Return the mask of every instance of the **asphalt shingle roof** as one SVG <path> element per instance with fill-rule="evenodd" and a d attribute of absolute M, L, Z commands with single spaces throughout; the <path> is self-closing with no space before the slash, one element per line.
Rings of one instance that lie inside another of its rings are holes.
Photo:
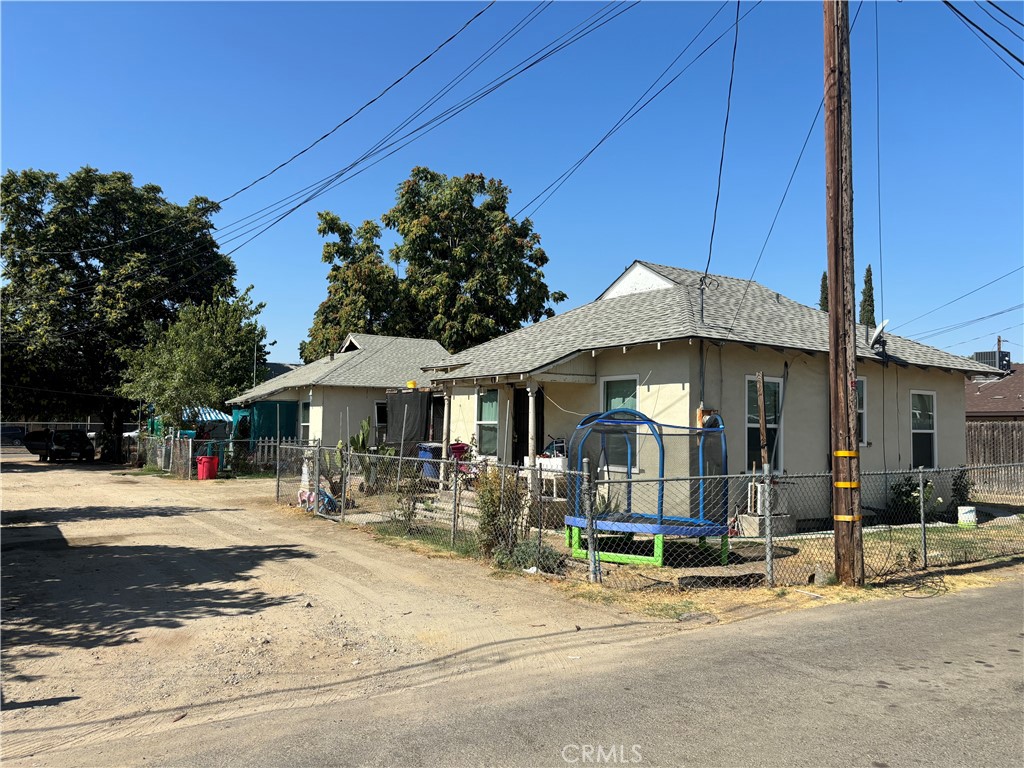
<path fill-rule="evenodd" d="M 703 294 L 703 320 L 699 285 L 702 272 L 643 262 L 639 263 L 676 284 L 672 287 L 599 300 L 453 355 L 430 368 L 443 369 L 430 375 L 434 381 L 532 373 L 585 350 L 650 343 L 691 337 L 818 352 L 829 351 L 828 314 L 796 302 L 756 282 L 719 275 L 712 276 Z M 888 358 L 895 363 L 979 373 L 994 373 L 994 368 L 902 337 L 886 334 Z M 869 349 L 865 326 L 857 325 L 857 357 L 881 361 L 881 353 Z"/>
<path fill-rule="evenodd" d="M 995 417 L 1018 418 L 1024 417 L 1024 364 L 1013 364 L 1011 375 L 1001 379 L 991 379 L 965 382 L 965 409 L 967 417 Z"/>
<path fill-rule="evenodd" d="M 448 354 L 439 343 L 432 340 L 379 336 L 368 334 L 350 334 L 340 352 L 294 369 L 273 378 L 228 401 L 229 404 L 239 404 L 262 399 L 286 389 L 322 386 L 370 388 L 404 387 L 408 381 L 423 379 L 422 368 L 429 362 L 443 361 Z"/>

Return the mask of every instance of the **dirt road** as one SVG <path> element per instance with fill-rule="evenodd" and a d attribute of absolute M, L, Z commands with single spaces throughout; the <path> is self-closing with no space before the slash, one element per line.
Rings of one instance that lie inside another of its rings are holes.
<path fill-rule="evenodd" d="M 614 607 L 569 601 L 541 581 L 496 576 L 488 566 L 471 561 L 429 557 L 380 543 L 364 534 L 273 504 L 273 481 L 188 482 L 145 475 L 128 476 L 100 465 L 49 465 L 8 453 L 2 463 L 3 711 L 3 758 L 6 764 L 61 765 L 62 750 L 128 739 L 201 722 L 212 723 L 261 712 L 328 704 L 393 690 L 437 685 L 437 701 L 443 706 L 445 680 L 478 676 L 493 696 L 505 685 L 563 685 L 584 664 L 617 664 L 630 646 L 692 629 L 694 625 L 627 616 Z"/>

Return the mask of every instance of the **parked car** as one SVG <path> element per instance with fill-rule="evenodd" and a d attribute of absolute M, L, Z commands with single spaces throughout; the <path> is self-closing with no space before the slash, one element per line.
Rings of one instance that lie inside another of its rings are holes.
<path fill-rule="evenodd" d="M 24 442 L 29 451 L 39 456 L 41 461 L 63 460 L 93 461 L 95 457 L 95 447 L 88 437 L 85 431 L 72 429 L 55 431 L 45 430 L 28 433 L 25 437 Z"/>
<path fill-rule="evenodd" d="M 17 446 L 23 445 L 25 439 L 26 431 L 24 427 L 18 426 L 2 426 L 0 429 L 0 445 Z"/>

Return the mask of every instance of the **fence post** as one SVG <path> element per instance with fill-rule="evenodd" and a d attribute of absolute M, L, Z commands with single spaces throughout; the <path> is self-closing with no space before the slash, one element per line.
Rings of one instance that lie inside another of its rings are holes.
<path fill-rule="evenodd" d="M 188 460 L 187 479 L 190 480 L 192 479 L 192 462 L 193 442 L 192 438 L 188 438 Z"/>
<path fill-rule="evenodd" d="M 541 552 L 543 544 L 542 540 L 544 501 L 543 475 L 539 467 L 535 467 L 535 471 L 540 473 L 540 480 L 538 484 L 540 488 L 540 493 L 538 497 L 537 512 L 537 545 L 535 565 L 540 572 Z"/>
<path fill-rule="evenodd" d="M 320 449 L 319 438 L 314 443 L 314 476 L 311 483 L 314 496 L 314 514 L 320 516 L 320 501 L 319 497 L 320 481 Z"/>
<path fill-rule="evenodd" d="M 453 496 L 452 518 L 451 539 L 451 545 L 454 550 L 456 543 L 458 512 L 459 478 L 457 460 L 453 455 L 450 460 L 451 462 L 451 472 L 452 482 L 451 484 Z"/>
<path fill-rule="evenodd" d="M 597 545 L 593 522 L 593 501 L 591 492 L 589 468 L 589 459 L 583 458 L 583 491 L 587 522 L 587 541 L 589 572 L 589 582 L 594 583 L 599 583 L 601 579 L 599 560 L 597 549 Z"/>
<path fill-rule="evenodd" d="M 342 505 L 342 519 L 345 519 L 347 504 L 349 498 L 352 464 L 352 450 L 350 446 L 346 445 L 344 450 L 345 460 L 345 474 L 342 491 L 343 496 Z"/>
<path fill-rule="evenodd" d="M 766 579 L 769 587 L 775 587 L 772 515 L 771 492 L 770 479 L 768 475 L 768 466 L 764 464 L 762 481 L 758 487 L 758 500 L 764 516 L 766 567 Z"/>
<path fill-rule="evenodd" d="M 924 479 L 923 468 L 919 468 L 919 508 L 921 531 L 922 568 L 927 568 L 927 540 L 925 510 Z"/>
<path fill-rule="evenodd" d="M 280 438 L 278 438 L 275 448 L 275 499 L 277 503 L 280 503 L 281 470 L 281 455 L 280 446 L 281 448 Z"/>

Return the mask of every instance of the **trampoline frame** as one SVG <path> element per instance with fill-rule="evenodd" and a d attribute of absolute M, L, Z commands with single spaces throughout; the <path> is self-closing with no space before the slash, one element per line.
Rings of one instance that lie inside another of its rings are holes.
<path fill-rule="evenodd" d="M 652 556 L 599 551 L 598 556 L 602 562 L 664 566 L 664 535 L 697 538 L 699 547 L 706 548 L 708 536 L 721 536 L 719 563 L 728 564 L 728 525 L 707 520 L 705 514 L 704 439 L 709 434 L 720 433 L 722 445 L 722 475 L 728 474 L 725 427 L 720 415 L 712 414 L 706 418 L 716 420 L 717 426 L 685 427 L 659 423 L 632 409 L 618 408 L 601 413 L 592 413 L 581 420 L 569 444 L 569 455 L 576 448 L 576 474 L 572 480 L 574 487 L 573 511 L 564 517 L 566 544 L 575 559 L 586 559 L 589 555 L 581 534 L 587 525 L 586 515 L 581 508 L 583 446 L 597 425 L 632 426 L 646 426 L 657 443 L 659 453 L 658 478 L 651 481 L 658 483 L 657 515 L 632 512 L 632 446 L 627 439 L 626 486 L 626 514 L 633 518 L 649 518 L 651 523 L 593 518 L 594 532 L 604 531 L 620 534 L 621 539 L 630 540 L 636 533 L 653 534 L 654 551 Z M 663 427 L 699 434 L 698 463 L 700 468 L 698 518 L 664 516 L 664 445 L 660 431 Z M 728 483 L 723 487 L 722 504 L 724 519 L 728 521 Z M 606 435 L 601 433 L 601 454 L 606 455 Z M 576 437 L 580 430 L 586 430 L 578 441 Z M 633 418 L 614 418 L 618 414 Z"/>

